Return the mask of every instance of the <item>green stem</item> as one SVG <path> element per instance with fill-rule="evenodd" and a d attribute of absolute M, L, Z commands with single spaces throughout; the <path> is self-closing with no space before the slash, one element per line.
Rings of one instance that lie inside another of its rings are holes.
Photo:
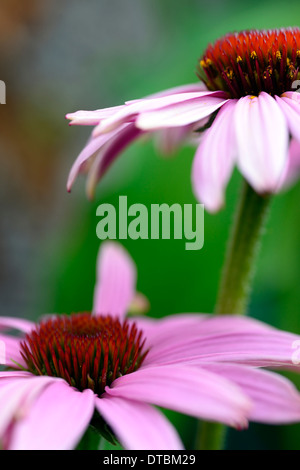
<path fill-rule="evenodd" d="M 270 195 L 262 196 L 257 194 L 245 180 L 244 182 L 242 192 L 237 208 L 233 224 L 228 246 L 220 284 L 217 302 L 215 309 L 215 314 L 245 314 L 250 296 L 251 287 L 261 236 L 263 232 L 271 199 Z"/>
<path fill-rule="evenodd" d="M 216 315 L 227 314 L 245 314 L 247 309 L 260 241 L 266 221 L 271 198 L 270 195 L 262 196 L 257 194 L 246 181 L 244 181 L 241 196 L 238 203 L 229 240 L 224 264 L 221 279 L 215 311 Z M 220 423 L 203 422 L 199 424 L 199 431 L 197 437 L 197 449 L 206 450 L 218 450 L 223 448 L 226 432 L 226 428 Z"/>
<path fill-rule="evenodd" d="M 202 421 L 204 422 L 199 422 L 197 440 L 197 450 L 218 450 L 222 449 L 225 439 L 226 428 L 223 424 L 216 422 L 208 422 Z"/>

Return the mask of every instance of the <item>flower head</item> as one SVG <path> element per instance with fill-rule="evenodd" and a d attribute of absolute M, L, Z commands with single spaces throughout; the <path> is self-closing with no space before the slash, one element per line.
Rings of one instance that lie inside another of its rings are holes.
<path fill-rule="evenodd" d="M 63 315 L 48 319 L 40 323 L 31 332 L 27 334 L 24 341 L 20 343 L 20 350 L 28 371 L 36 375 L 45 375 L 64 378 L 68 384 L 81 391 L 87 388 L 92 389 L 99 397 L 105 391 L 105 387 L 111 385 L 116 378 L 131 373 L 140 367 L 147 352 L 143 352 L 142 332 L 138 331 L 134 323 L 129 325 L 127 321 L 122 321 L 109 315 L 91 315 L 87 313 L 69 315 Z"/>
<path fill-rule="evenodd" d="M 292 89 L 293 82 L 300 78 L 300 31 L 297 27 L 283 30 L 247 31 L 227 35 L 208 47 L 199 63 L 199 74 L 209 90 L 224 90 L 233 98 L 239 98 L 249 95 L 257 96 L 263 91 L 273 96 L 280 95 L 285 92 Z"/>
<path fill-rule="evenodd" d="M 1 339 L 6 347 L 6 362 L 7 370 L 0 372 L 0 442 L 3 449 L 70 449 L 75 447 L 90 422 L 103 420 L 126 449 L 182 449 L 182 444 L 176 431 L 168 420 L 153 405 L 168 408 L 200 418 L 222 422 L 240 429 L 246 427 L 249 420 L 271 423 L 288 423 L 300 420 L 300 396 L 292 383 L 277 374 L 261 369 L 266 366 L 299 370 L 298 362 L 293 360 L 295 342 L 299 342 L 299 336 L 282 332 L 251 319 L 193 314 L 174 315 L 158 320 L 145 317 L 124 317 L 135 294 L 135 266 L 123 248 L 111 242 L 105 242 L 100 252 L 93 313 L 48 316 L 36 324 L 26 320 L 4 317 L 0 317 Z M 6 330 L 10 328 L 22 331 L 22 337 L 10 336 Z"/>
<path fill-rule="evenodd" d="M 300 75 L 300 30 L 296 28 L 262 31 L 247 31 L 227 35 L 208 47 L 199 62 L 197 73 L 202 83 L 178 87 L 141 99 L 128 102 L 121 106 L 93 111 L 79 111 L 66 115 L 73 125 L 95 125 L 91 138 L 71 169 L 67 185 L 69 191 L 79 172 L 88 172 L 87 192 L 91 196 L 97 183 L 121 151 L 137 138 L 147 133 L 159 133 L 163 149 L 171 152 L 185 140 L 190 140 L 197 136 L 198 145 L 192 169 L 192 182 L 195 195 L 211 212 L 219 210 L 224 203 L 224 192 L 235 165 L 256 191 L 261 194 L 278 192 L 285 185 L 296 179 L 300 168 L 300 100 L 297 92 Z M 293 145 L 293 158 L 290 150 Z"/>

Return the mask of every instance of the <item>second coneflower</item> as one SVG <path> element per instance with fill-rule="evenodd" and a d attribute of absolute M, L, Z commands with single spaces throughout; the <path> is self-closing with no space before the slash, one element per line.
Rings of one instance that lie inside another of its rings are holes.
<path fill-rule="evenodd" d="M 96 126 L 89 141 L 73 165 L 67 184 L 69 191 L 78 173 L 88 172 L 88 194 L 92 195 L 96 184 L 121 151 L 137 138 L 146 133 L 159 133 L 163 148 L 167 151 L 173 150 L 184 140 L 194 136 L 200 136 L 192 171 L 192 182 L 196 197 L 212 212 L 221 208 L 224 202 L 224 191 L 235 164 L 255 191 L 260 194 L 274 193 L 294 178 L 300 166 L 300 101 L 296 83 L 300 78 L 300 30 L 296 28 L 285 29 L 261 31 L 246 31 L 227 35 L 209 46 L 199 61 L 197 73 L 202 83 L 178 87 L 138 100 L 128 102 L 121 106 L 93 111 L 79 111 L 66 115 L 72 124 Z"/>
<path fill-rule="evenodd" d="M 171 315 L 161 319 L 142 317 L 125 318 L 128 308 L 135 296 L 136 268 L 128 254 L 120 245 L 107 241 L 100 251 L 93 307 L 93 313 L 76 313 L 69 315 L 50 315 L 36 323 L 20 318 L 0 317 L 0 338 L 6 351 L 4 363 L 8 370 L 0 371 L 0 448 L 11 450 L 66 450 L 74 448 L 90 424 L 111 440 L 117 438 L 125 449 L 132 450 L 181 450 L 183 445 L 176 430 L 156 406 L 170 409 L 196 417 L 227 424 L 240 429 L 246 428 L 249 420 L 273 424 L 300 422 L 300 394 L 290 381 L 273 372 L 267 371 L 265 367 L 299 371 L 297 346 L 300 340 L 299 336 L 273 328 L 250 318 L 215 317 L 210 315 L 192 314 Z M 9 329 L 20 330 L 21 336 L 11 336 Z"/>

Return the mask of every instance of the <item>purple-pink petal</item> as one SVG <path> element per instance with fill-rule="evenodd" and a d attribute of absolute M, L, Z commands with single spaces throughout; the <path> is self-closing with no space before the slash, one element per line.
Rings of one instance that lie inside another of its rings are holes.
<path fill-rule="evenodd" d="M 201 82 L 191 84 L 181 85 L 165 90 L 148 95 L 140 99 L 138 99 L 126 101 L 126 104 L 130 104 L 147 99 L 158 98 L 164 97 L 170 95 L 185 93 L 200 92 L 208 92 L 208 90 L 205 85 L 205 84 Z"/>
<path fill-rule="evenodd" d="M 279 188 L 281 178 L 285 168 L 288 156 L 288 128 L 285 117 L 281 109 L 273 98 L 263 91 L 258 97 L 248 96 L 239 99 L 235 108 L 235 118 L 234 123 L 237 142 L 237 164 L 241 172 L 247 180 L 257 192 L 262 193 L 276 192 Z"/>
<path fill-rule="evenodd" d="M 286 424 L 300 421 L 300 394 L 293 384 L 287 379 L 273 372 L 238 365 L 220 364 L 209 364 L 202 366 L 232 381 L 238 385 L 251 400 L 253 404 L 249 419 L 253 421 L 261 422 L 271 424 Z"/>
<path fill-rule="evenodd" d="M 222 106 L 210 128 L 204 134 L 199 145 L 193 162 L 192 175 L 192 181 L 195 195 L 200 202 L 204 204 L 206 209 L 211 212 L 215 212 L 221 208 L 224 202 L 224 191 L 233 169 L 236 156 L 236 146 L 234 130 L 232 124 L 236 100 L 231 100 Z"/>
<path fill-rule="evenodd" d="M 178 328 L 170 322 L 170 330 L 162 325 L 155 337 L 155 329 L 150 323 L 149 327 L 144 320 L 135 322 L 142 328 L 147 339 L 147 345 L 150 349 L 142 367 L 150 367 L 157 365 L 185 363 L 200 365 L 205 362 L 237 363 L 252 366 L 267 367 L 271 368 L 275 367 L 300 372 L 300 366 L 293 361 L 294 347 L 295 342 L 299 340 L 299 336 L 291 333 L 281 331 L 249 318 L 209 317 L 203 319 L 197 326 L 192 320 Z"/>
<path fill-rule="evenodd" d="M 145 131 L 150 131 L 157 130 L 162 128 L 186 126 L 199 121 L 210 115 L 222 106 L 228 101 L 224 98 L 216 96 L 207 95 L 198 96 L 191 99 L 182 100 L 155 110 L 141 110 L 136 119 L 136 126 Z"/>
<path fill-rule="evenodd" d="M 288 127 L 293 137 L 300 141 L 300 103 L 294 99 L 288 98 L 284 96 L 280 97 L 276 96 L 275 98 L 278 105 L 282 111 L 286 119 Z"/>
<path fill-rule="evenodd" d="M 0 319 L 0 331 L 10 329 L 16 329 L 26 333 L 30 332 L 35 326 L 35 323 L 31 321 L 25 319 L 13 317 L 9 317 L 1 316 Z"/>
<path fill-rule="evenodd" d="M 117 243 L 107 241 L 102 244 L 98 257 L 97 264 L 97 280 L 94 293 L 93 314 L 99 314 L 115 316 L 123 318 L 127 312 L 130 305 L 135 295 L 136 283 L 136 268 L 131 258 L 122 246 Z"/>
<path fill-rule="evenodd" d="M 289 187 L 297 181 L 299 177 L 300 173 L 300 142 L 294 138 L 292 138 L 290 143 L 288 157 L 288 161 L 284 173 L 282 177 L 281 186 L 281 190 Z"/>
<path fill-rule="evenodd" d="M 192 135 L 195 125 L 194 123 L 190 124 L 190 125 L 172 128 L 165 128 L 157 131 L 156 134 L 157 147 L 159 152 L 164 156 L 167 157 L 173 156 L 176 151 L 185 140 Z"/>
<path fill-rule="evenodd" d="M 15 424 L 19 424 L 21 419 L 28 413 L 32 404 L 41 392 L 55 380 L 62 380 L 44 376 L 38 377 L 25 375 L 21 373 L 13 373 L 7 376 L 1 375 L 0 378 L 0 403 L 2 404 L 0 418 L 0 442 L 2 441 L 5 431 L 12 422 Z"/>
<path fill-rule="evenodd" d="M 106 118 L 118 111 L 126 105 L 121 105 L 119 106 L 104 108 L 92 111 L 80 110 L 73 113 L 67 113 L 66 118 L 70 120 L 70 125 L 97 125 L 101 120 Z"/>
<path fill-rule="evenodd" d="M 165 353 L 169 351 L 170 355 L 183 345 L 187 345 L 188 351 L 188 345 L 191 341 L 195 342 L 195 348 L 199 349 L 197 345 L 197 341 L 205 340 L 206 337 L 219 337 L 219 335 L 224 335 L 249 333 L 268 334 L 269 331 L 278 331 L 257 320 L 247 317 L 219 316 L 199 314 L 187 314 L 178 314 L 160 319 L 149 318 L 145 317 L 136 317 L 128 321 L 134 321 L 140 329 L 142 329 L 147 340 L 147 344 L 151 349 L 146 358 L 144 364 L 151 364 L 152 360 L 162 358 Z"/>
<path fill-rule="evenodd" d="M 148 113 L 157 111 L 159 114 L 167 108 L 167 113 L 171 110 L 173 116 L 175 111 L 186 109 L 189 103 L 193 109 L 199 107 L 199 101 L 204 100 L 202 106 L 206 108 L 206 112 L 203 111 L 198 113 L 200 117 L 185 123 L 179 123 L 178 125 L 188 124 L 199 120 L 210 114 L 207 109 L 212 108 L 211 112 L 221 106 L 226 100 L 223 92 L 199 91 L 201 92 L 177 93 L 170 95 L 169 94 L 158 98 L 150 98 L 135 101 L 115 113 L 110 117 L 101 121 L 98 126 L 94 129 L 93 134 L 95 136 L 101 133 L 108 132 L 118 127 L 123 123 L 135 121 L 137 117 Z M 214 110 L 212 104 L 208 106 L 212 99 L 215 106 Z M 149 130 L 141 126 L 136 126 L 144 130 Z M 207 105 L 203 104 L 207 101 Z"/>
<path fill-rule="evenodd" d="M 145 403 L 104 394 L 100 399 L 96 399 L 96 407 L 101 415 L 114 431 L 121 444 L 128 450 L 182 450 L 183 446 L 175 429 L 162 413 L 153 407 Z"/>
<path fill-rule="evenodd" d="M 210 315 L 185 313 L 186 314 L 178 314 L 172 315 L 159 319 L 143 316 L 129 318 L 128 321 L 136 323 L 139 329 L 142 329 L 149 342 L 152 346 L 162 344 L 169 339 L 171 340 L 175 337 L 188 335 L 195 330 L 200 333 L 202 321 L 206 319 Z"/>
<path fill-rule="evenodd" d="M 92 163 L 88 173 L 87 186 L 87 194 L 89 198 L 93 197 L 96 185 L 103 176 L 107 170 L 118 156 L 126 147 L 143 134 L 141 130 L 136 128 L 135 124 L 126 124 L 118 128 L 117 132 L 113 132 L 109 134 L 111 137 L 99 150 Z"/>
<path fill-rule="evenodd" d="M 85 165 L 91 157 L 95 158 L 99 151 L 117 135 L 122 130 L 124 126 L 120 127 L 122 128 L 113 131 L 104 135 L 101 135 L 97 137 L 91 138 L 87 144 L 77 158 L 74 163 L 71 169 L 68 177 L 67 186 L 67 190 L 70 191 L 73 184 L 76 178 L 80 172 L 85 171 Z"/>
<path fill-rule="evenodd" d="M 114 381 L 111 388 L 106 387 L 106 392 L 113 397 L 120 397 L 150 403 L 204 419 L 223 422 L 232 426 L 245 427 L 251 404 L 244 394 L 232 383 L 216 374 L 195 367 L 175 365 L 171 366 L 145 368 L 119 378 Z"/>
<path fill-rule="evenodd" d="M 32 378 L 33 374 L 30 372 L 22 370 L 3 370 L 5 371 L 0 371 L 0 387 L 1 387 L 10 381 L 12 381 L 16 379 L 17 378 Z"/>
<path fill-rule="evenodd" d="M 237 363 L 253 366 L 288 369 L 294 370 L 300 372 L 299 365 L 293 363 L 293 344 L 299 337 L 282 333 L 269 334 L 239 332 L 209 336 L 205 338 L 191 339 L 189 344 L 183 342 L 176 348 L 170 346 L 165 348 L 165 350 L 154 351 L 154 347 L 149 353 L 145 364 L 166 364 L 180 362 L 199 364 L 206 361 Z"/>
<path fill-rule="evenodd" d="M 25 365 L 24 361 L 20 353 L 20 341 L 18 338 L 0 334 L 1 349 L 0 360 L 0 364 L 5 365 L 8 367 L 16 367 L 16 362 L 22 366 L 26 366 Z"/>
<path fill-rule="evenodd" d="M 80 392 L 71 387 L 63 381 L 56 381 L 48 385 L 31 406 L 27 416 L 23 417 L 14 431 L 10 445 L 10 449 L 15 450 L 69 450 L 75 447 L 88 426 L 94 412 L 95 396 L 91 390 L 87 390 Z"/>

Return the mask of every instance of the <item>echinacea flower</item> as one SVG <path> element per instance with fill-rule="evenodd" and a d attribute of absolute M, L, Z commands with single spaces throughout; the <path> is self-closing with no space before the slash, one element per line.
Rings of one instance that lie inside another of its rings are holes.
<path fill-rule="evenodd" d="M 184 140 L 198 135 L 198 145 L 192 169 L 192 182 L 195 195 L 211 212 L 219 210 L 224 203 L 224 192 L 235 165 L 258 194 L 274 193 L 297 178 L 300 168 L 300 96 L 297 91 L 300 87 L 300 30 L 296 28 L 283 29 L 262 31 L 246 31 L 227 35 L 208 47 L 198 64 L 198 73 L 201 83 L 183 86 L 114 107 L 92 111 L 79 111 L 66 115 L 72 124 L 96 126 L 89 141 L 74 163 L 66 186 L 69 191 L 78 173 L 88 173 L 87 192 L 91 196 L 97 183 L 121 151 L 137 138 L 147 133 L 159 133 L 164 150 L 171 151 Z"/>
<path fill-rule="evenodd" d="M 105 242 L 101 249 L 97 269 L 98 273 L 92 314 L 85 313 L 47 316 L 36 324 L 24 319 L 0 317 L 1 340 L 6 346 L 6 370 L 0 372 L 0 441 L 2 449 L 71 449 L 76 445 L 91 422 L 101 420 L 127 449 L 164 450 L 182 449 L 183 445 L 174 427 L 153 404 L 203 419 L 221 422 L 239 429 L 246 428 L 248 420 L 269 423 L 289 423 L 300 420 L 300 395 L 291 382 L 275 373 L 261 369 L 265 367 L 300 369 L 293 357 L 295 344 L 299 344 L 299 336 L 274 329 L 250 318 L 223 317 L 195 314 L 179 314 L 160 319 L 141 317 L 124 319 L 135 292 L 136 271 L 132 260 L 122 247 L 112 242 Z M 23 337 L 9 336 L 5 329 L 21 330 Z"/>

